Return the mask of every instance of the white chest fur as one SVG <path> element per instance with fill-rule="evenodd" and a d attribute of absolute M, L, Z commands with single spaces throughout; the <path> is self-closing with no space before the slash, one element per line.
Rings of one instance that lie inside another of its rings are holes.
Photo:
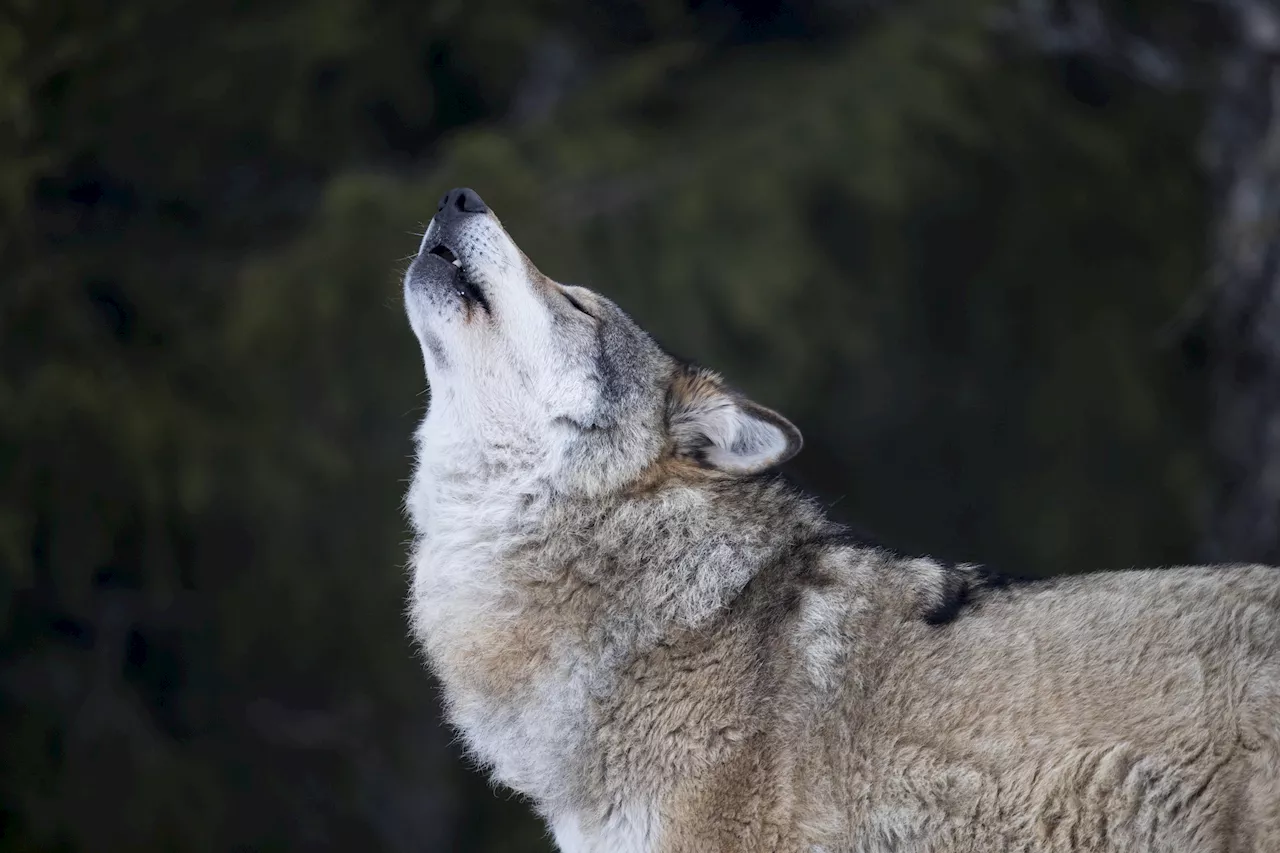
<path fill-rule="evenodd" d="M 601 675 L 597 650 L 579 648 L 572 640 L 556 644 L 555 651 L 517 691 L 496 695 L 485 687 L 485 678 L 456 677 L 447 663 L 463 640 L 480 634 L 501 645 L 519 620 L 539 617 L 521 608 L 520 581 L 508 555 L 541 531 L 538 514 L 550 499 L 551 475 L 545 451 L 524 453 L 511 443 L 501 451 L 478 447 L 468 436 L 429 416 L 419 434 L 419 458 L 406 503 L 416 533 L 412 561 L 411 612 L 414 630 L 444 682 L 450 718 L 477 758 L 490 767 L 494 779 L 532 798 L 551 823 L 559 848 L 568 853 L 651 853 L 656 849 L 657 817 L 652 808 L 614 808 L 604 823 L 578 819 L 586 793 L 580 759 L 589 734 L 588 705 Z"/>
<path fill-rule="evenodd" d="M 484 649 L 499 652 L 519 620 L 531 617 L 520 609 L 520 589 L 505 558 L 537 524 L 529 516 L 546 497 L 549 486 L 536 461 L 515 452 L 483 454 L 448 435 L 430 431 L 430 418 L 421 436 L 418 464 L 406 503 L 416 534 L 412 560 L 411 616 L 415 633 L 444 683 L 450 720 L 460 730 L 474 755 L 492 769 L 493 778 L 535 799 L 545 808 L 565 807 L 573 800 L 579 774 L 572 767 L 586 732 L 587 685 L 583 667 L 569 648 L 511 688 L 498 691 L 462 650 L 479 641 Z"/>
<path fill-rule="evenodd" d="M 657 848 L 659 829 L 656 811 L 650 808 L 630 807 L 614 811 L 608 820 L 591 830 L 585 830 L 577 815 L 570 813 L 557 817 L 551 821 L 553 835 L 561 853 L 653 853 Z"/>

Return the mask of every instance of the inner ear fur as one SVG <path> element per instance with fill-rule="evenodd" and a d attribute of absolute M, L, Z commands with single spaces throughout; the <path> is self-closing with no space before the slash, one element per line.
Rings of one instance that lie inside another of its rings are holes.
<path fill-rule="evenodd" d="M 781 464 L 799 452 L 804 442 L 799 430 L 777 412 L 753 402 L 724 383 L 720 376 L 706 369 L 689 366 L 678 371 L 673 377 L 668 396 L 668 424 L 676 455 L 691 460 L 704 467 L 729 474 L 744 475 L 757 473 Z"/>

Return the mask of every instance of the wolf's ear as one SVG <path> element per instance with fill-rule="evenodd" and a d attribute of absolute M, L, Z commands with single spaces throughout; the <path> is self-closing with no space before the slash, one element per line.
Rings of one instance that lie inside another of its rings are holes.
<path fill-rule="evenodd" d="M 696 460 L 701 465 L 731 474 L 753 474 L 780 464 L 798 453 L 803 443 L 799 430 L 779 414 L 752 402 L 725 385 L 717 374 L 698 368 L 687 368 L 680 371 L 673 380 L 668 397 L 668 422 L 677 455 Z"/>

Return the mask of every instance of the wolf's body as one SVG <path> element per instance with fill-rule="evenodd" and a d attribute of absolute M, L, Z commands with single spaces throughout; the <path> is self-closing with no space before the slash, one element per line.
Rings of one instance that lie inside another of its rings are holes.
<path fill-rule="evenodd" d="M 406 303 L 432 382 L 431 407 L 419 433 L 419 461 L 407 503 L 415 530 L 411 611 L 416 632 L 445 691 L 451 720 L 495 778 L 532 799 L 565 853 L 852 853 L 862 851 L 1280 851 L 1280 572 L 1266 567 L 1193 568 L 1091 575 L 1029 584 L 1008 584 L 975 569 L 901 557 L 858 543 L 808 499 L 762 472 L 799 449 L 799 436 L 784 419 L 736 395 L 714 376 L 669 358 L 615 306 L 586 290 L 557 286 L 528 263 L 474 193 L 448 194 L 406 279 Z"/>

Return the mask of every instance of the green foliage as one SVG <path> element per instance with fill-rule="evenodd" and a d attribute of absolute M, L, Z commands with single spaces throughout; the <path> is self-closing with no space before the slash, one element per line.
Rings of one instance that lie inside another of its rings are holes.
<path fill-rule="evenodd" d="M 612 296 L 676 352 L 709 364 L 798 422 L 808 441 L 792 472 L 852 519 L 900 547 L 1037 574 L 1185 559 L 1193 539 L 1202 468 L 1196 386 L 1168 332 L 1201 278 L 1204 201 L 1192 148 L 1201 108 L 1094 70 L 1086 88 L 1051 61 L 1014 57 L 985 29 L 986 2 L 918 2 L 878 16 L 845 15 L 835 3 L 785 3 L 791 25 L 726 21 L 679 4 L 507 3 L 172 3 L 132 0 L 111 5 L 25 3 L 0 28 L 0 203 L 5 283 L 0 293 L 0 724 L 2 850 L 546 849 L 541 829 L 519 802 L 495 798 L 452 748 L 401 616 L 405 531 L 397 508 L 409 468 L 409 435 L 426 402 L 418 351 L 401 313 L 399 277 L 443 189 L 475 186 L 545 273 Z M 577 60 L 542 110 L 514 120 L 546 45 L 564 43 Z"/>
<path fill-rule="evenodd" d="M 1157 98 L 1115 79 L 1112 105 L 1083 106 L 1057 83 L 1053 66 L 1003 61 L 973 18 L 944 27 L 926 10 L 896 17 L 843 50 L 814 56 L 784 47 L 752 50 L 711 64 L 687 46 L 651 51 L 602 75 L 546 124 L 518 130 L 481 129 L 451 138 L 441 165 L 420 183 L 384 182 L 365 215 L 385 234 L 426 210 L 436 190 L 461 182 L 476 186 L 540 266 L 552 276 L 591 284 L 621 302 L 675 350 L 711 364 L 796 419 L 810 438 L 797 470 L 848 513 L 901 544 L 1043 573 L 1184 558 L 1193 535 L 1199 461 L 1194 425 L 1183 413 L 1194 390 L 1165 338 L 1200 276 L 1201 191 L 1193 165 L 1194 105 Z M 345 208 L 331 206 L 288 253 L 335 270 L 368 245 L 344 287 L 364 289 L 367 269 L 393 253 L 373 240 L 340 238 Z"/>

